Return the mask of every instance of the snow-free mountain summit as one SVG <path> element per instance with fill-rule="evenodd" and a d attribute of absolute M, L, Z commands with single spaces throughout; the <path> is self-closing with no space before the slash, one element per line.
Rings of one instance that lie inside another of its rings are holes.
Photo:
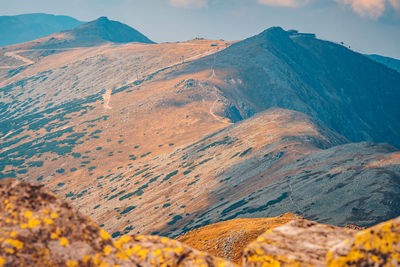
<path fill-rule="evenodd" d="M 38 40 L 30 42 L 33 48 L 48 49 L 75 48 L 73 47 L 90 47 L 112 43 L 118 44 L 134 42 L 141 43 L 154 44 L 154 42 L 138 31 L 127 25 L 117 21 L 110 20 L 106 17 L 101 17 L 96 20 L 85 23 L 71 30 L 68 30 L 53 34 Z"/>

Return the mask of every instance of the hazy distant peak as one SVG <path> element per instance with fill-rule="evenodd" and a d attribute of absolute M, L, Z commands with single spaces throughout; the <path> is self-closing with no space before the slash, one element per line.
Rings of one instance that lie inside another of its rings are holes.
<path fill-rule="evenodd" d="M 258 35 L 268 35 L 275 34 L 273 35 L 279 34 L 283 34 L 287 35 L 286 31 L 280 27 L 278 26 L 273 26 L 275 27 L 271 27 L 265 30 L 261 33 Z"/>
<path fill-rule="evenodd" d="M 82 41 L 90 43 L 92 41 L 96 43 L 110 41 L 108 42 L 123 43 L 132 42 L 151 43 L 155 43 L 149 39 L 135 29 L 127 25 L 117 21 L 110 20 L 106 17 L 101 17 L 93 21 L 83 24 L 76 28 L 67 32 L 76 38 L 77 41 Z"/>
<path fill-rule="evenodd" d="M 280 27 L 271 27 L 256 35 L 255 36 L 248 38 L 251 39 L 268 40 L 272 38 L 288 38 L 288 33 Z"/>
<path fill-rule="evenodd" d="M 105 16 L 101 16 L 103 17 L 99 17 L 96 21 L 109 21 L 109 19 Z"/>
<path fill-rule="evenodd" d="M 25 14 L 13 16 L 0 16 L 0 29 L 1 35 L 0 42 L 0 46 L 6 46 L 29 41 L 44 37 L 57 32 L 72 29 L 83 23 L 74 18 L 66 16 L 38 13 L 34 13 L 32 14 Z"/>

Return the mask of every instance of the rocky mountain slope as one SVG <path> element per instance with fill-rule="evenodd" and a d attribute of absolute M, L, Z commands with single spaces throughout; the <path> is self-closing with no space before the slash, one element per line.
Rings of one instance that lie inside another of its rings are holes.
<path fill-rule="evenodd" d="M 399 105 L 392 105 L 398 98 L 398 74 L 343 47 L 304 36 L 293 36 L 276 27 L 253 38 L 240 42 L 193 40 L 179 43 L 147 44 L 132 43 L 124 44 L 110 43 L 89 47 L 59 48 L 34 48 L 34 42 L 8 47 L 0 51 L 0 178 L 12 177 L 43 185 L 65 199 L 116 237 L 128 233 L 154 233 L 175 237 L 193 229 L 224 220 L 277 216 L 287 212 L 297 213 L 307 219 L 343 226 L 350 224 L 369 226 L 399 216 L 399 151 L 391 145 L 349 141 L 371 139 L 379 141 L 385 132 L 389 143 L 396 144 L 397 122 L 394 117 Z M 342 61 L 357 61 L 376 74 L 363 77 L 357 64 L 345 66 Z M 288 109 L 274 108 L 270 106 L 282 106 L 303 111 L 311 116 Z M 341 78 L 339 68 L 348 71 L 348 76 Z M 321 70 L 332 75 L 318 75 Z M 363 82 L 364 90 L 355 82 Z"/>
<path fill-rule="evenodd" d="M 26 42 L 47 36 L 54 33 L 61 31 L 73 29 L 83 23 L 71 17 L 65 16 L 58 16 L 47 14 L 35 13 L 37 14 L 27 14 L 12 16 L 0 16 L 0 30 L 1 34 L 0 41 L 0 47 Z"/>
<path fill-rule="evenodd" d="M 127 235 L 115 240 L 105 231 L 96 225 L 91 220 L 72 209 L 68 203 L 45 191 L 39 186 L 34 186 L 11 179 L 0 181 L 0 266 L 150 266 L 237 266 L 230 262 L 193 249 L 177 241 L 155 236 Z M 308 265 L 325 266 L 369 266 L 373 265 L 388 266 L 400 264 L 398 257 L 400 241 L 400 219 L 392 220 L 363 231 L 349 230 L 304 220 L 298 218 L 282 226 L 271 228 L 244 249 L 243 266 L 263 266 L 267 265 L 290 266 Z M 217 234 L 220 229 L 216 229 Z"/>

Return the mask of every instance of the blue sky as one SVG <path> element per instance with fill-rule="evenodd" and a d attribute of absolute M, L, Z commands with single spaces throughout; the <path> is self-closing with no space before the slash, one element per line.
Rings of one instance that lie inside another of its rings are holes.
<path fill-rule="evenodd" d="M 125 23 L 137 29 L 156 42 L 179 41 L 200 37 L 212 39 L 237 40 L 252 36 L 272 26 L 280 26 L 286 29 L 297 29 L 304 32 L 315 32 L 319 38 L 344 43 L 351 46 L 354 50 L 364 53 L 376 53 L 400 59 L 400 0 L 67 0 L 0 0 L 0 15 L 10 15 L 39 12 L 71 16 L 84 21 L 92 20 L 102 16 Z"/>

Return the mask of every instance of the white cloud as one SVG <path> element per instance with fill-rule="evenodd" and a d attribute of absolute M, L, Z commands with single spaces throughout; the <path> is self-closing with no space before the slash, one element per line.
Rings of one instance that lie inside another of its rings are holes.
<path fill-rule="evenodd" d="M 394 8 L 398 11 L 400 10 L 400 0 L 389 0 L 389 1 Z"/>
<path fill-rule="evenodd" d="M 339 4 L 346 5 L 350 6 L 353 10 L 361 16 L 372 19 L 377 19 L 382 16 L 387 9 L 396 9 L 400 14 L 400 0 L 332 0 Z M 317 0 L 241 0 L 244 1 L 255 1 L 259 3 L 259 4 L 276 7 L 283 7 L 294 8 L 303 6 L 308 4 L 317 2 Z M 211 0 L 168 0 L 170 4 L 176 7 L 183 8 L 199 9 L 201 8 L 208 7 L 208 5 Z M 324 0 L 327 1 L 333 1 L 331 0 Z"/>
<path fill-rule="evenodd" d="M 265 5 L 281 7 L 290 7 L 292 8 L 302 6 L 308 3 L 310 1 L 306 0 L 258 0 L 258 3 Z"/>
<path fill-rule="evenodd" d="M 260 4 L 279 7 L 298 7 L 303 5 L 309 2 L 309 0 L 255 0 Z M 169 0 L 172 5 L 176 7 L 187 8 L 196 8 L 194 9 L 200 8 L 207 7 L 210 0 Z M 248 0 L 243 0 L 246 1 L 250 1 Z"/>
<path fill-rule="evenodd" d="M 186 8 L 191 8 L 196 9 L 206 7 L 208 6 L 208 0 L 170 0 L 170 2 L 173 6 L 177 7 Z"/>
<path fill-rule="evenodd" d="M 385 10 L 389 8 L 393 8 L 399 10 L 400 10 L 400 0 L 334 0 L 337 2 L 343 4 L 350 5 L 353 10 L 357 13 L 363 17 L 365 17 L 373 19 L 377 19 L 382 16 Z"/>

